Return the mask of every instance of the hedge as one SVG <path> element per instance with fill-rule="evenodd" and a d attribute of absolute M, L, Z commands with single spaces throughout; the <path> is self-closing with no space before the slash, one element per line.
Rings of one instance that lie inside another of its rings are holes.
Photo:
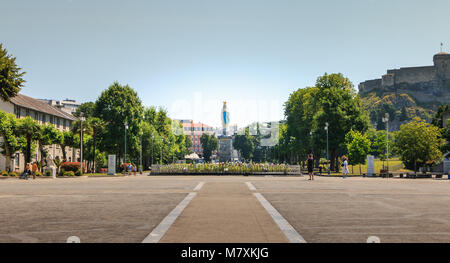
<path fill-rule="evenodd" d="M 60 169 L 66 171 L 73 171 L 75 173 L 80 170 L 80 162 L 65 162 L 61 163 Z M 83 169 L 85 173 L 86 171 L 86 167 L 84 163 L 83 164 Z"/>

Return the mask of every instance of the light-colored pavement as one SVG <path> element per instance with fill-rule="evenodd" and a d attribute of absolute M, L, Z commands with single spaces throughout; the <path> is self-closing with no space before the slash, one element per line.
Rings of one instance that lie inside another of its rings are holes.
<path fill-rule="evenodd" d="M 274 222 L 267 212 L 252 194 L 246 184 L 242 182 L 237 182 L 230 178 L 230 182 L 223 181 L 215 182 L 207 182 L 197 195 L 162 239 L 161 242 L 180 243 L 203 243 L 207 242 L 222 243 L 237 243 L 244 242 L 248 243 L 281 242 L 288 242 L 284 234 Z"/>
<path fill-rule="evenodd" d="M 382 242 L 450 242 L 450 180 L 427 180 L 367 178 L 332 178 L 316 177 L 316 181 L 305 181 L 305 179 L 287 178 L 276 180 L 254 180 L 253 184 L 308 242 L 365 242 L 369 236 L 378 236 Z"/>
<path fill-rule="evenodd" d="M 309 181 L 304 177 L 246 177 L 162 176 L 158 177 L 136 176 L 137 177 L 44 179 L 27 181 L 10 179 L 0 181 L 0 242 L 64 242 L 70 236 L 79 236 L 82 242 L 141 242 L 202 182 L 206 182 L 162 237 L 161 242 L 287 242 L 286 237 L 253 193 L 260 193 L 307 242 L 365 242 L 368 236 L 379 236 L 382 242 L 450 242 L 450 180 L 428 180 L 365 178 L 333 178 L 317 177 L 315 181 Z M 255 188 L 252 192 L 245 182 L 250 182 Z"/>

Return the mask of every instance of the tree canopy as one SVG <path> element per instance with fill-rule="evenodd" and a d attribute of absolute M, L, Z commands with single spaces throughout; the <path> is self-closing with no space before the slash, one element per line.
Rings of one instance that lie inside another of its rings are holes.
<path fill-rule="evenodd" d="M 9 54 L 0 42 L 0 98 L 4 101 L 9 101 L 11 98 L 16 96 L 22 88 L 25 81 L 22 77 L 26 74 L 16 64 L 16 58 Z"/>

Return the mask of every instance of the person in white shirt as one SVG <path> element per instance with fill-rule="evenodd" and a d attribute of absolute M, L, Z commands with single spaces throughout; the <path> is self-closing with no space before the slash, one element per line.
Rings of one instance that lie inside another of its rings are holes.
<path fill-rule="evenodd" d="M 347 176 L 349 172 L 348 165 L 348 158 L 345 156 L 343 156 L 342 159 L 343 161 L 342 166 L 343 178 L 345 179 Z"/>

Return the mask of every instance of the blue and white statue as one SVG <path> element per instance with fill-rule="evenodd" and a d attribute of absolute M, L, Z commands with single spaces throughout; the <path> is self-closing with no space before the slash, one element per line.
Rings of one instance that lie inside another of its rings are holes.
<path fill-rule="evenodd" d="M 226 101 L 225 100 L 223 104 L 222 115 L 222 121 L 223 135 L 227 135 L 227 131 L 229 126 L 230 119 L 230 115 L 227 109 Z"/>

